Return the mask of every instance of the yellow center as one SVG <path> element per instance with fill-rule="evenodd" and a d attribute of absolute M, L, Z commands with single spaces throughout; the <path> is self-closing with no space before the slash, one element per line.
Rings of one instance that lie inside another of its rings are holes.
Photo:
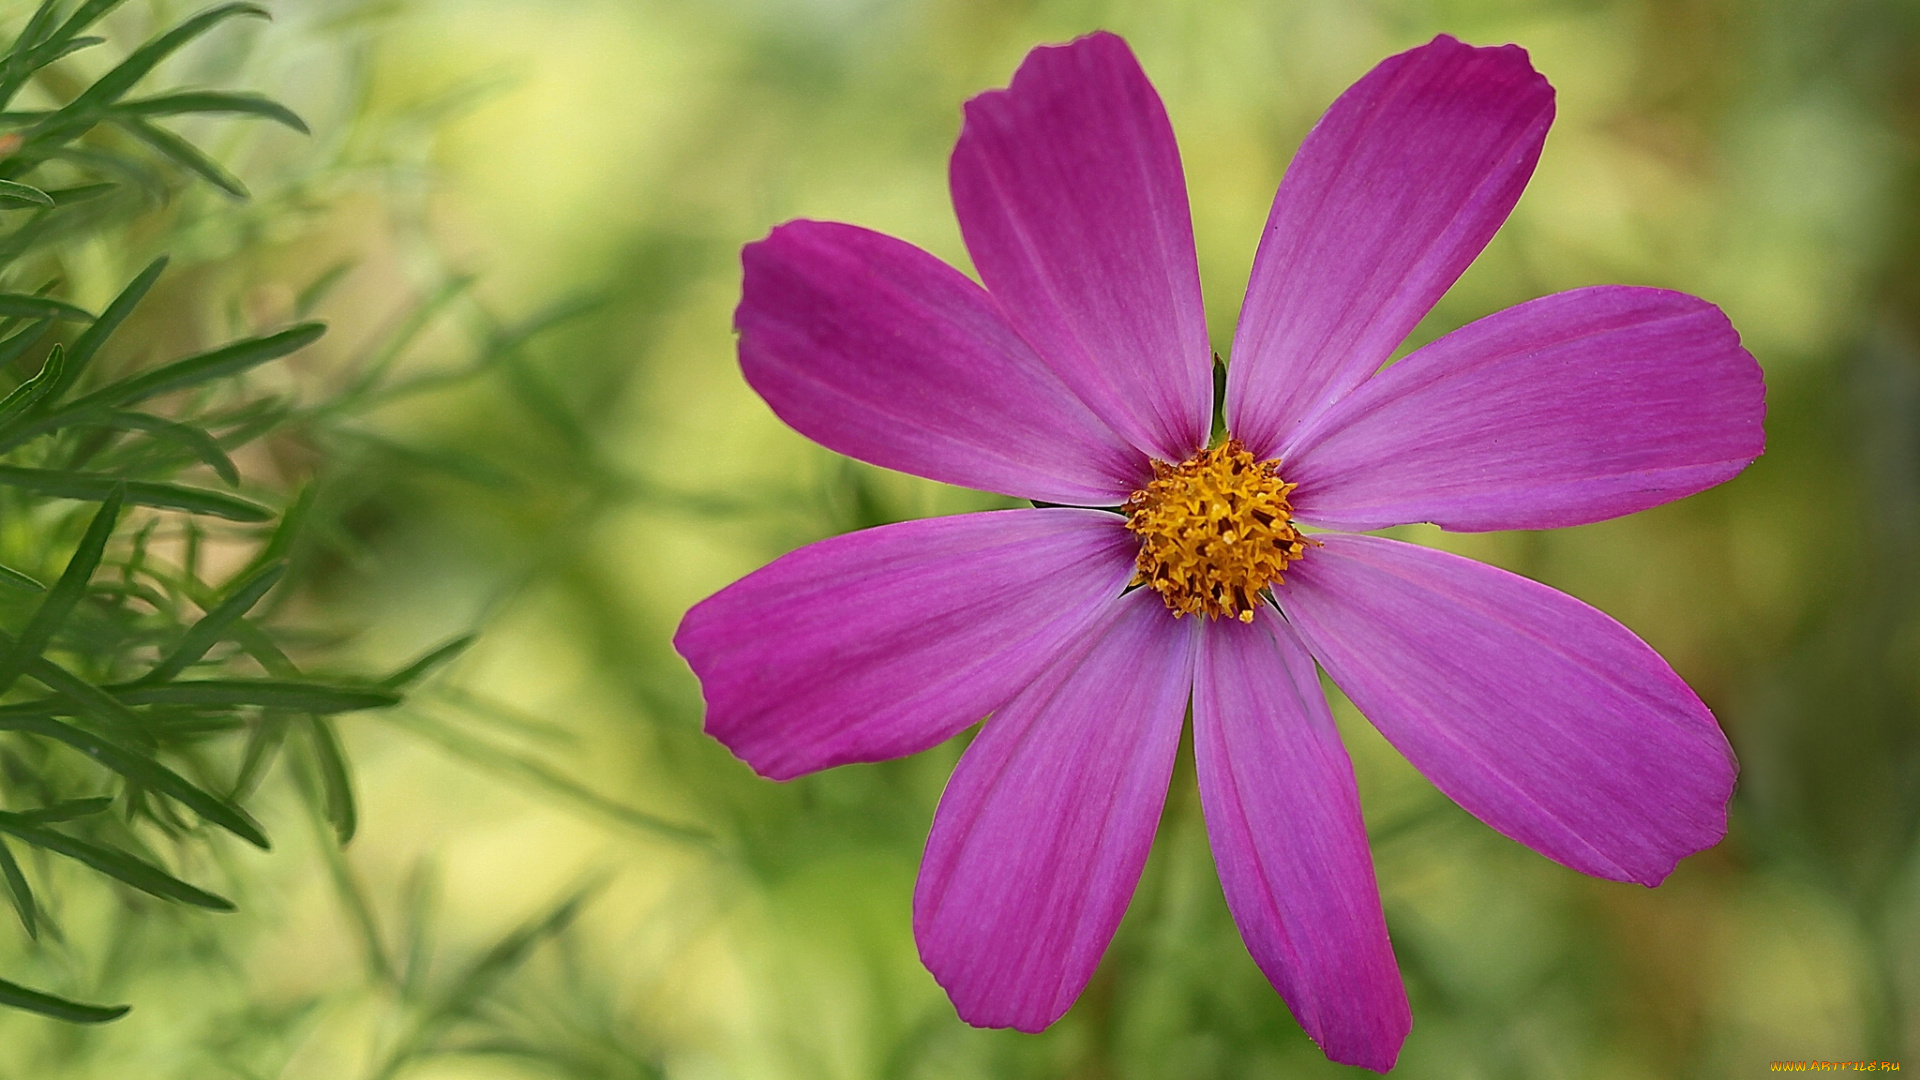
<path fill-rule="evenodd" d="M 1124 503 L 1128 529 L 1141 538 L 1134 583 L 1153 586 L 1176 616 L 1202 612 L 1216 618 L 1227 614 L 1251 623 L 1261 590 L 1282 581 L 1282 571 L 1313 543 L 1293 527 L 1287 494 L 1296 486 L 1279 480 L 1273 461 L 1257 462 L 1238 440 L 1231 439 L 1176 466 L 1153 460 L 1154 480 Z"/>

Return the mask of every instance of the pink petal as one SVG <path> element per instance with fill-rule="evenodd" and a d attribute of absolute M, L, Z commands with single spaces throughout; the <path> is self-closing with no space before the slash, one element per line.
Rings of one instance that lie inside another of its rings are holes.
<path fill-rule="evenodd" d="M 1577 871 L 1655 886 L 1687 855 L 1715 844 L 1724 834 L 1737 763 L 1712 714 L 1657 653 L 1608 616 L 1545 585 L 1447 553 L 1381 538 L 1331 534 L 1288 570 L 1286 586 L 1275 590 L 1286 616 L 1314 656 L 1375 726 L 1441 790 L 1496 830 Z"/>
<path fill-rule="evenodd" d="M 1009 326 L 985 291 L 960 273 L 910 244 L 850 225 L 796 220 L 743 250 L 743 296 L 735 317 L 744 377 L 786 423 L 824 446 L 864 461 L 941 481 L 1049 502 L 1105 506 L 1123 501 L 1147 472 L 1144 457 L 1088 411 Z"/>
<path fill-rule="evenodd" d="M 1085 986 L 1108 945 L 1134 890 L 1164 803 L 1191 684 L 1197 620 L 1175 620 L 1154 592 L 1140 588 L 1109 608 L 1079 654 L 1058 663 L 988 721 L 954 772 L 936 814 L 914 896 L 914 927 L 922 959 L 950 996 L 959 1015 L 973 1025 L 1040 1031 L 1065 1013 Z"/>
<path fill-rule="evenodd" d="M 1177 462 L 1204 446 L 1209 434 L 1212 390 L 1210 354 L 1184 179 L 1175 139 L 1161 101 L 1122 39 L 1098 32 L 1063 46 L 1037 48 L 1028 55 L 1007 90 L 984 93 L 966 103 L 964 127 L 950 162 L 950 185 L 962 233 L 982 279 L 1014 325 L 1095 413 L 1145 453 Z"/>
<path fill-rule="evenodd" d="M 1384 1071 L 1392 1067 L 1413 1021 L 1385 925 L 1351 765 L 1332 720 L 1312 660 L 1284 622 L 1267 608 L 1251 625 L 1224 619 L 1206 624 L 1198 658 L 1193 701 L 1196 761 L 1205 820 L 1229 908 L 1252 956 L 1314 1040 L 1333 1061 Z"/>
<path fill-rule="evenodd" d="M 1386 59 L 1336 100 L 1300 147 L 1279 188 L 1256 256 L 1227 375 L 1228 428 L 1259 456 L 1275 456 L 1297 426 L 1374 373 L 1484 246 L 1505 219 L 1529 179 L 1553 116 L 1553 91 L 1519 47 L 1473 48 L 1443 34 L 1427 45 Z"/>
<path fill-rule="evenodd" d="M 1118 516 L 1098 511 L 1060 508 L 992 512 L 906 522 L 835 537 L 789 553 L 693 607 L 675 635 L 675 647 L 699 676 L 707 704 L 706 730 L 762 775 L 780 780 L 847 762 L 880 760 L 910 754 L 943 741 L 1008 701 L 1042 669 L 1076 643 L 1120 594 L 1131 573 L 1135 546 Z"/>
<path fill-rule="evenodd" d="M 1417 351 L 1365 383 L 1316 419 L 1298 443 L 1283 452 L 1285 478 L 1300 485 L 1292 500 L 1301 519 L 1331 528 L 1363 530 L 1427 520 L 1457 531 L 1554 528 L 1602 520 L 1677 499 L 1731 478 L 1763 451 L 1764 386 L 1761 371 L 1724 315 L 1712 305 L 1683 293 L 1607 285 L 1548 296 L 1484 318 Z"/>

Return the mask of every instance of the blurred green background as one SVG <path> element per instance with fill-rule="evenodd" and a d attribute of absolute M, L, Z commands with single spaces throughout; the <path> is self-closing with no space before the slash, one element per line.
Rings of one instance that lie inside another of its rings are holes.
<path fill-rule="evenodd" d="M 1505 306 L 1559 289 L 1613 281 L 1681 289 L 1722 305 L 1768 373 L 1768 453 L 1736 481 L 1682 503 L 1579 530 L 1475 536 L 1399 531 L 1552 583 L 1616 616 L 1664 654 L 1715 710 L 1744 763 L 1729 837 L 1654 890 L 1584 878 L 1492 833 L 1439 796 L 1338 697 L 1415 1023 L 1396 1074 L 1411 1077 L 1745 1077 L 1780 1059 L 1901 1059 L 1920 1037 L 1920 4 L 1900 0 L 1291 0 L 980 2 L 976 0 L 421 0 L 392 4 L 281 0 L 274 21 L 215 33 L 158 70 L 152 84 L 260 89 L 299 111 L 313 137 L 202 120 L 187 129 L 254 190 L 247 204 L 198 189 L 138 225 L 60 252 L 73 292 L 95 310 L 158 249 L 195 285 L 182 310 L 284 320 L 308 286 L 344 266 L 315 313 L 333 325 L 323 342 L 258 378 L 292 394 L 318 394 L 386 364 L 410 390 L 245 468 L 288 490 L 311 477 L 317 494 L 296 609 L 331 663 L 386 670 L 454 635 L 477 630 L 478 643 L 400 708 L 340 718 L 359 797 L 359 834 L 344 848 L 310 822 L 295 769 L 272 772 L 250 804 L 278 842 L 271 856 L 222 842 L 206 872 L 242 910 L 217 916 L 72 888 L 65 946 L 35 945 L 0 925 L 0 958 L 136 1007 L 98 1028 L 0 1014 L 0 1077 L 1114 1077 L 1334 1076 L 1243 952 L 1220 897 L 1185 753 L 1149 865 L 1113 948 L 1078 1007 L 1043 1036 L 968 1029 L 918 963 L 909 930 L 912 882 L 931 813 L 961 744 L 778 785 L 760 780 L 701 734 L 699 688 L 668 642 L 686 607 L 782 552 L 843 530 L 1001 502 L 843 461 L 784 428 L 739 378 L 730 326 L 741 246 L 792 216 L 845 220 L 898 235 L 968 268 L 946 194 L 945 165 L 967 96 L 1004 83 L 1028 48 L 1104 27 L 1127 36 L 1167 103 L 1184 155 L 1215 347 L 1225 354 L 1266 206 L 1295 147 L 1328 102 L 1381 58 L 1447 31 L 1473 43 L 1520 42 L 1558 90 L 1559 121 L 1513 219 L 1415 335 L 1421 342 Z M 196 5 L 135 0 L 106 24 L 120 51 Z M 16 30 L 32 6 L 8 0 L 0 28 Z"/>

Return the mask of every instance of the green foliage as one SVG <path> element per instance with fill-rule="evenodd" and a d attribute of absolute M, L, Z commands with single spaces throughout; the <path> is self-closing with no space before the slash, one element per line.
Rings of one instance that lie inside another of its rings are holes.
<path fill-rule="evenodd" d="M 284 511 L 284 493 L 245 478 L 232 455 L 301 427 L 307 416 L 292 401 L 248 391 L 246 374 L 314 344 L 326 327 L 309 321 L 249 336 L 158 365 L 128 365 L 114 349 L 167 269 L 165 256 L 152 260 L 97 317 L 59 296 L 58 280 L 35 291 L 0 291 L 0 535 L 0 626 L 0 757 L 10 809 L 0 810 L 0 870 L 24 932 L 37 941 L 52 912 L 36 889 L 33 851 L 56 855 L 93 871 L 98 889 L 112 882 L 162 900 L 219 912 L 235 905 L 187 877 L 203 875 L 221 830 L 265 850 L 269 837 L 242 803 L 285 742 L 278 735 L 288 722 L 301 724 L 324 781 L 323 811 L 344 844 L 355 831 L 351 771 L 328 717 L 397 703 L 399 682 L 314 677 L 297 668 L 272 617 L 270 596 L 288 589 L 286 561 L 305 503 Z M 55 108 L 0 113 L 0 281 L 20 282 L 65 245 L 137 227 L 152 193 L 169 191 L 168 173 L 190 174 L 242 199 L 247 189 L 209 156 L 153 120 L 200 113 L 271 120 L 304 134 L 307 125 L 286 108 L 257 94 L 206 91 L 127 96 L 167 56 L 233 19 L 266 15 L 257 4 L 224 4 L 191 16 L 139 46 Z M 105 42 L 84 34 L 118 2 L 45 0 L 0 58 L 0 109 L 74 53 Z M 128 1006 L 93 1006 L 5 981 L 0 1003 L 77 1023 L 112 1020 Z M 202 558 L 211 545 L 254 554 L 237 573 L 213 572 Z M 132 202 L 115 197 L 128 184 L 143 189 Z"/>

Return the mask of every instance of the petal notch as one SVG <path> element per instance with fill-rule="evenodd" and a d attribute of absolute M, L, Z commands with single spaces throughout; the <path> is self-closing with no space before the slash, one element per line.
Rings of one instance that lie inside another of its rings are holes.
<path fill-rule="evenodd" d="M 1211 363 L 1185 182 L 1175 138 L 1160 98 L 1123 40 L 1097 32 L 1066 45 L 1033 49 L 1006 90 L 983 93 L 967 103 L 965 124 L 950 163 L 950 187 L 963 236 L 983 281 L 1017 329 L 1089 407 L 1142 451 L 1167 462 L 1183 460 L 1207 442 L 1212 402 Z"/>

